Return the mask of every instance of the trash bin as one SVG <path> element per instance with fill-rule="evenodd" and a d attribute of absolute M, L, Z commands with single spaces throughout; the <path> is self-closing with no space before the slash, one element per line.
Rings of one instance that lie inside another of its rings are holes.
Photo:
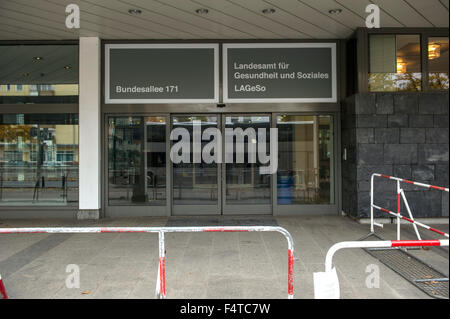
<path fill-rule="evenodd" d="M 294 177 L 289 175 L 278 175 L 277 180 L 277 191 L 278 203 L 279 205 L 283 205 L 292 204 L 293 202 L 294 181 Z"/>

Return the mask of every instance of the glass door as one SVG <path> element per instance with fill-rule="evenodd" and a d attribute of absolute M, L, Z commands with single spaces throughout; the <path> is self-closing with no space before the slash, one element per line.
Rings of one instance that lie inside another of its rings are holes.
<path fill-rule="evenodd" d="M 271 174 L 265 174 L 260 168 L 267 165 L 261 163 L 260 152 L 263 151 L 267 156 L 269 153 L 271 120 L 269 115 L 254 115 L 245 114 L 241 115 L 224 115 L 222 118 L 222 123 L 225 139 L 229 138 L 233 145 L 228 147 L 228 149 L 233 151 L 227 154 L 227 147 L 225 147 L 225 162 L 222 166 L 223 214 L 272 214 L 272 207 Z"/>
<path fill-rule="evenodd" d="M 303 212 L 312 213 L 317 212 L 336 213 L 335 201 L 334 158 L 334 117 L 329 115 L 308 115 L 280 114 L 275 117 L 278 133 L 278 147 L 279 157 L 276 183 L 275 208 L 277 213 L 297 213 Z"/>
<path fill-rule="evenodd" d="M 167 135 L 166 116 L 109 116 L 107 124 L 108 148 L 108 154 L 107 175 L 108 179 L 107 188 L 107 203 L 106 207 L 108 216 L 126 216 L 130 214 L 134 216 L 167 216 L 168 198 L 166 166 L 167 168 L 166 145 Z"/>
<path fill-rule="evenodd" d="M 171 152 L 173 157 L 172 162 L 172 196 L 173 200 L 172 209 L 172 215 L 217 215 L 221 213 L 221 200 L 220 187 L 219 164 L 215 161 L 208 161 L 202 153 L 205 147 L 214 137 L 207 134 L 210 132 L 218 132 L 219 115 L 176 115 L 172 116 L 172 135 Z"/>

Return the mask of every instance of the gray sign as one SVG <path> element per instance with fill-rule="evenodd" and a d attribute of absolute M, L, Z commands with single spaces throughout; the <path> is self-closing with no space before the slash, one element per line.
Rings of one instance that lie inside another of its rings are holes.
<path fill-rule="evenodd" d="M 105 46 L 105 89 L 106 103 L 218 103 L 218 44 L 110 44 Z"/>
<path fill-rule="evenodd" d="M 224 73 L 224 102 L 314 102 L 336 102 L 336 47 L 334 43 L 274 43 L 272 44 L 225 44 L 223 53 L 224 61 L 223 67 Z"/>

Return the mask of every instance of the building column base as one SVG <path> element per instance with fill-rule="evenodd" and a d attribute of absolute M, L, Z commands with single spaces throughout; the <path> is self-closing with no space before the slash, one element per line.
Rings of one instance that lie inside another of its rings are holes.
<path fill-rule="evenodd" d="M 100 210 L 78 210 L 77 213 L 76 218 L 77 216 L 77 220 L 98 220 L 100 217 Z"/>

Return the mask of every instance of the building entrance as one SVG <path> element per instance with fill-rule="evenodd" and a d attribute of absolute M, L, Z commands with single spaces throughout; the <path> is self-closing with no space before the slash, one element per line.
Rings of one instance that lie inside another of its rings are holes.
<path fill-rule="evenodd" d="M 235 115 L 212 115 L 207 115 L 173 115 L 171 119 L 172 129 L 184 128 L 189 132 L 190 140 L 189 150 L 193 150 L 195 141 L 194 123 L 200 123 L 201 129 L 196 133 L 203 136 L 207 133 L 209 128 L 219 129 L 219 139 L 223 140 L 219 163 L 210 163 L 202 156 L 198 156 L 197 163 L 194 159 L 195 153 L 191 151 L 190 158 L 190 163 L 172 163 L 173 215 L 224 214 L 270 214 L 272 205 L 271 174 L 261 174 L 259 168 L 261 164 L 257 159 L 253 164 L 249 152 L 249 144 L 257 144 L 257 136 L 250 133 L 257 132 L 259 128 L 264 128 L 266 133 L 266 150 L 269 150 L 270 134 L 270 128 L 271 124 L 269 115 Z M 250 134 L 243 134 L 242 149 L 237 148 L 238 137 L 233 137 L 232 153 L 228 154 L 225 146 L 225 129 L 237 129 Z M 201 149 L 203 154 L 208 150 L 207 145 L 210 140 L 206 139 L 201 142 Z M 225 156 L 229 157 L 225 164 Z M 172 142 L 178 143 L 179 139 Z"/>
<path fill-rule="evenodd" d="M 105 151 L 107 155 L 105 163 L 105 211 L 107 216 L 151 216 L 269 214 L 296 214 L 335 211 L 333 117 L 328 115 L 303 115 L 268 113 L 204 113 L 182 114 L 173 114 L 109 115 L 105 117 Z M 260 158 L 260 147 L 264 145 L 262 154 L 270 155 L 270 128 L 277 128 L 277 171 L 268 174 L 260 169 L 269 165 Z M 172 161 L 170 156 L 172 147 L 179 156 L 188 150 L 182 162 Z M 239 130 L 243 132 L 239 149 L 238 137 L 234 132 L 231 140 L 225 135 Z M 220 148 L 211 151 L 211 141 L 221 138 Z M 250 159 L 252 147 L 256 153 L 256 160 Z M 179 145 L 182 139 L 186 142 L 182 152 Z M 207 157 L 216 153 L 220 160 Z M 225 141 L 232 141 L 231 152 Z"/>

